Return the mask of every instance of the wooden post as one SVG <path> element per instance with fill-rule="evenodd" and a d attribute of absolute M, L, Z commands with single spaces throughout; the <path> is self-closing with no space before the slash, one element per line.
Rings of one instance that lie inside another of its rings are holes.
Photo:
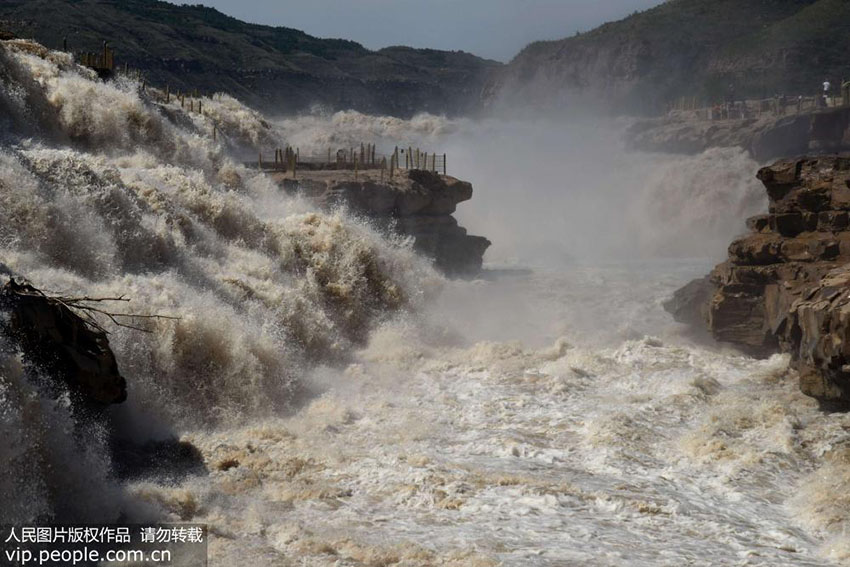
<path fill-rule="evenodd" d="M 431 171 L 436 173 L 436 155 L 435 151 L 432 155 L 432 164 Z"/>
<path fill-rule="evenodd" d="M 443 174 L 444 176 L 447 175 L 446 170 L 447 172 L 446 159 L 447 157 L 445 152 L 443 155 Z"/>
<path fill-rule="evenodd" d="M 376 150 L 374 142 L 372 145 L 371 154 L 371 161 L 373 166 L 375 165 L 376 161 L 376 156 L 375 154 Z"/>
<path fill-rule="evenodd" d="M 170 86 L 168 85 L 166 85 L 165 96 L 165 101 L 167 105 L 170 101 Z"/>
<path fill-rule="evenodd" d="M 355 155 L 354 162 L 354 178 L 356 182 L 358 178 L 358 160 L 356 156 Z"/>
<path fill-rule="evenodd" d="M 293 179 L 296 179 L 297 171 L 297 154 L 292 154 L 292 169 Z"/>
<path fill-rule="evenodd" d="M 190 112 L 194 112 L 194 101 L 192 100 L 190 100 Z"/>
<path fill-rule="evenodd" d="M 198 113 L 201 114 L 202 114 L 202 101 L 200 100 L 198 100 Z"/>

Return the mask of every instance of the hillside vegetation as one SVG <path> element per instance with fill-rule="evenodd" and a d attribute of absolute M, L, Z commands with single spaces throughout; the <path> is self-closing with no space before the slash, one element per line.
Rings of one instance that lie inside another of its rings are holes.
<path fill-rule="evenodd" d="M 421 110 L 448 114 L 468 112 L 478 103 L 486 76 L 498 64 L 466 53 L 393 47 L 372 52 L 354 41 L 316 38 L 298 30 L 245 23 L 204 6 L 180 6 L 154 0 L 3 0 L 0 4 L 0 27 L 21 37 L 32 38 L 50 47 L 60 48 L 65 37 L 71 51 L 98 51 L 105 39 L 116 49 L 116 63 L 143 70 L 152 83 L 171 86 L 172 91 L 194 89 L 204 92 L 224 91 L 265 110 L 288 114 L 319 104 L 333 109 L 352 108 L 363 111 L 407 116 Z"/>
<path fill-rule="evenodd" d="M 486 98 L 492 103 L 496 100 L 530 100 L 540 104 L 561 104 L 575 99 L 601 101 L 604 105 L 620 110 L 655 113 L 680 96 L 695 97 L 703 103 L 722 100 L 732 91 L 735 97 L 766 97 L 781 93 L 790 96 L 815 93 L 826 77 L 837 87 L 842 78 L 850 78 L 850 3 L 845 0 L 670 0 L 654 8 L 576 36 L 560 40 L 532 43 L 496 75 L 487 88 Z"/>

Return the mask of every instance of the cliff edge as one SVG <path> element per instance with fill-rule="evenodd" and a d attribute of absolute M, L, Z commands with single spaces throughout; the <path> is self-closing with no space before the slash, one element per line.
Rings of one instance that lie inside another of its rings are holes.
<path fill-rule="evenodd" d="M 469 235 L 464 227 L 459 226 L 453 215 L 458 204 L 471 199 L 473 192 L 472 184 L 452 177 L 425 170 L 398 170 L 390 180 L 388 173 L 375 170 L 356 173 L 346 170 L 308 171 L 298 174 L 298 179 L 289 178 L 286 174 L 274 174 L 278 182 L 289 192 L 299 192 L 325 207 L 344 205 L 356 213 L 371 219 L 379 226 L 413 238 L 415 249 L 434 260 L 436 266 L 449 275 L 471 275 L 481 270 L 484 254 L 491 242 L 484 237 Z"/>
<path fill-rule="evenodd" d="M 702 319 L 716 340 L 733 344 L 755 356 L 766 356 L 778 352 L 790 353 L 793 367 L 800 373 L 802 391 L 824 402 L 850 407 L 850 155 L 833 155 L 821 157 L 785 160 L 761 169 L 758 174 L 769 196 L 769 213 L 748 219 L 749 233 L 731 243 L 727 261 L 717 266 L 708 278 L 694 282 L 681 289 L 666 306 L 678 321 L 689 323 Z"/>
<path fill-rule="evenodd" d="M 779 113 L 758 113 L 751 111 L 743 118 L 736 116 L 724 119 L 711 120 L 699 112 L 672 112 L 663 117 L 638 120 L 626 131 L 626 144 L 632 150 L 681 154 L 696 154 L 713 147 L 740 147 L 746 149 L 755 160 L 762 163 L 783 157 L 832 153 L 850 150 L 850 107 L 833 107 L 799 112 L 790 106 Z M 768 105 L 772 101 L 759 101 Z"/>

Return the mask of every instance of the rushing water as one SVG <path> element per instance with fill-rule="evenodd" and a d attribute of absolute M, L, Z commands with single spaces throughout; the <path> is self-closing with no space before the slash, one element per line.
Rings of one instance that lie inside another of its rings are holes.
<path fill-rule="evenodd" d="M 175 100 L 163 105 L 129 78 L 102 84 L 61 54 L 13 41 L 0 48 L 0 261 L 44 289 L 91 296 L 128 295 L 133 312 L 179 317 L 149 322 L 151 334 L 112 328 L 111 342 L 129 386 L 129 399 L 102 422 L 83 422 L 66 398 L 42 395 L 37 377 L 6 342 L 0 345 L 0 454 L 7 471 L 0 479 L 0 523 L 38 521 L 190 520 L 211 525 L 211 565 L 353 566 L 626 565 L 836 565 L 850 558 L 844 531 L 850 506 L 849 416 L 825 413 L 799 392 L 783 356 L 759 361 L 692 337 L 660 307 L 676 288 L 711 269 L 747 216 L 764 208 L 763 192 L 752 178 L 756 165 L 739 150 L 713 150 L 694 157 L 649 156 L 620 150 L 617 123 L 573 120 L 453 120 L 424 115 L 408 121 L 349 112 L 268 120 L 225 95 L 203 100 L 207 115 L 186 113 Z M 306 151 L 370 142 L 447 151 L 450 172 L 474 182 L 477 194 L 458 213 L 462 225 L 495 241 L 481 279 L 448 282 L 411 251 L 409 242 L 384 235 L 344 211 L 322 212 L 298 198 L 288 198 L 266 178 L 242 167 L 232 155 L 288 141 Z M 177 436 L 198 448 L 208 473 L 179 475 L 154 469 L 141 477 L 117 478 L 109 443 L 115 435 L 134 443 Z M 212 120 L 222 132 L 213 142 Z"/>

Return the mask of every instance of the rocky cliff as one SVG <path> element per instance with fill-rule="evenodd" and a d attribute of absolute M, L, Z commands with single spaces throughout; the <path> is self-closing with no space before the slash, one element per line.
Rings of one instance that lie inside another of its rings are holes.
<path fill-rule="evenodd" d="M 732 84 L 736 97 L 749 98 L 816 93 L 825 76 L 837 84 L 840 78 L 850 76 L 850 60 L 845 56 L 850 49 L 850 3 L 843 0 L 669 0 L 656 7 L 570 38 L 534 43 L 525 48 L 509 65 L 498 71 L 486 89 L 487 99 L 492 102 L 504 96 L 514 103 L 533 103 L 537 105 L 560 105 L 580 98 L 584 104 L 598 104 L 619 112 L 658 113 L 670 102 L 684 96 L 710 101 L 723 101 Z"/>
<path fill-rule="evenodd" d="M 699 153 L 711 147 L 741 147 L 747 150 L 755 160 L 762 162 L 787 156 L 812 155 L 850 150 L 850 108 L 838 107 L 798 113 L 789 108 L 787 115 L 765 114 L 742 119 L 709 120 L 694 112 L 673 112 L 663 117 L 636 121 L 626 132 L 626 144 L 632 149 L 644 151 L 689 154 Z"/>
<path fill-rule="evenodd" d="M 52 49 L 61 49 L 66 37 L 69 50 L 99 52 L 103 41 L 109 41 L 116 50 L 116 64 L 142 70 L 151 84 L 171 87 L 171 92 L 198 90 L 202 93 L 225 92 L 268 114 L 290 114 L 309 109 L 312 105 L 407 117 L 421 111 L 453 114 L 469 112 L 478 105 L 483 84 L 490 71 L 501 65 L 464 52 L 393 47 L 372 51 L 355 42 L 339 39 L 320 39 L 290 28 L 248 24 L 201 5 L 181 5 L 153 0 L 5 0 L 0 3 L 0 28 L 24 38 L 31 38 Z"/>
<path fill-rule="evenodd" d="M 734 344 L 752 355 L 765 356 L 775 352 L 791 353 L 793 367 L 800 372 L 802 391 L 825 402 L 850 405 L 850 156 L 832 156 L 786 160 L 760 170 L 758 176 L 765 186 L 770 202 L 768 214 L 754 217 L 748 220 L 749 233 L 730 244 L 728 261 L 717 266 L 706 280 L 699 280 L 680 290 L 667 307 L 680 321 L 691 322 L 701 315 L 716 340 Z"/>
<path fill-rule="evenodd" d="M 349 170 L 302 172 L 297 179 L 288 178 L 286 174 L 276 174 L 278 181 L 288 192 L 300 192 L 326 208 L 344 204 L 357 214 L 370 218 L 380 226 L 414 238 L 414 247 L 435 261 L 436 266 L 450 275 L 474 274 L 480 270 L 484 253 L 491 243 L 485 237 L 469 235 L 452 216 L 459 203 L 471 199 L 473 191 L 472 184 L 452 177 L 422 170 L 396 171 L 392 178 L 376 169 L 356 174 Z"/>

